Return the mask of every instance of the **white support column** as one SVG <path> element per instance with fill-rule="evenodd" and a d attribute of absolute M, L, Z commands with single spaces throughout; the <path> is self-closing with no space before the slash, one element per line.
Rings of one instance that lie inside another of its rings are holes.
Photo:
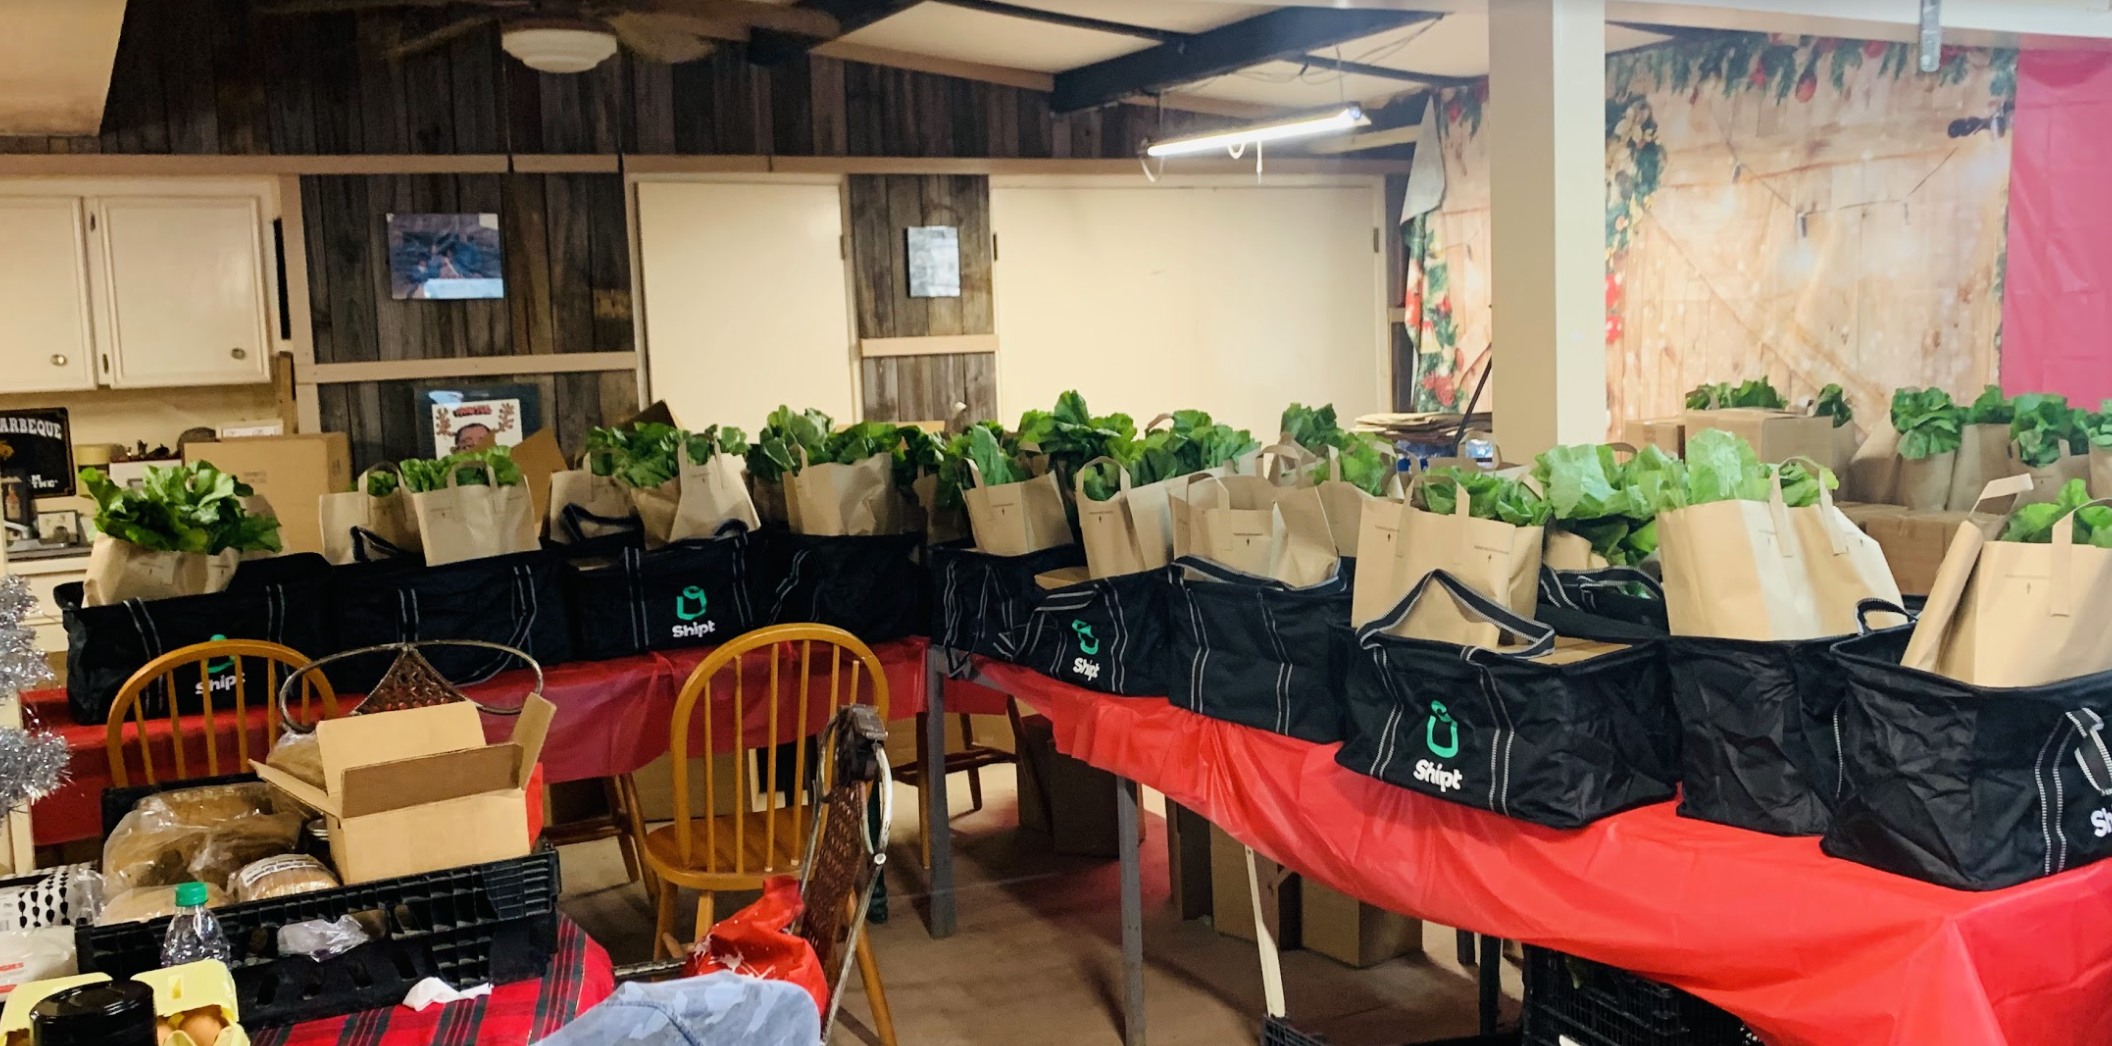
<path fill-rule="evenodd" d="M 1490 95 L 1488 124 L 1491 201 L 1495 430 L 1508 460 L 1523 461 L 1557 443 L 1601 442 L 1607 433 L 1604 297 L 1604 0 L 1489 0 Z"/>

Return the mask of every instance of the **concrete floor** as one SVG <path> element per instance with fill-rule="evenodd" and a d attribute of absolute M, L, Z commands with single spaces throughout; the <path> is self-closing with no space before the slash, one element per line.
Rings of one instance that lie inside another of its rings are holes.
<path fill-rule="evenodd" d="M 1045 837 L 1018 829 L 1012 768 L 985 769 L 986 808 L 970 814 L 963 781 L 953 788 L 959 932 L 948 940 L 931 940 L 923 922 L 923 872 L 916 860 L 916 792 L 898 787 L 889 867 L 890 921 L 870 928 L 902 1046 L 1119 1046 L 1121 1039 L 1118 868 L 1115 862 L 1055 856 Z M 1425 952 L 1359 971 L 1306 951 L 1284 953 L 1285 982 L 1291 1020 L 1302 1031 L 1324 1035 L 1333 1046 L 1385 1046 L 1468 1035 L 1476 1028 L 1476 983 L 1454 960 L 1454 934 L 1447 928 L 1425 926 Z M 1255 945 L 1219 935 L 1204 921 L 1179 922 L 1170 903 L 1163 819 L 1148 815 L 1143 871 L 1149 1040 L 1155 1046 L 1226 1046 L 1257 1041 L 1263 1007 Z M 642 886 L 627 884 L 615 842 L 569 846 L 562 855 L 566 892 L 562 907 L 621 963 L 649 958 L 652 915 Z M 854 977 L 833 1044 L 875 1043 L 865 999 Z M 1507 963 L 1505 1018 L 1514 1022 L 1519 988 L 1517 970 Z M 717 911 L 722 918 L 747 899 L 721 896 Z M 688 926 L 694 907 L 686 897 L 677 926 Z"/>

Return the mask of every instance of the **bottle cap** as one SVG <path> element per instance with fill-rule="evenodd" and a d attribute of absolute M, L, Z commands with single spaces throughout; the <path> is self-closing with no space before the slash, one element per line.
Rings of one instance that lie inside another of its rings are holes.
<path fill-rule="evenodd" d="M 199 882 L 186 882 L 175 887 L 175 903 L 181 907 L 193 907 L 206 905 L 208 894 L 206 884 Z"/>

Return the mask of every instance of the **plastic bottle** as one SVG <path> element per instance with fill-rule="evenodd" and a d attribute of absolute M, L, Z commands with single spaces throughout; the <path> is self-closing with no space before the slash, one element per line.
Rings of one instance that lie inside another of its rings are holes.
<path fill-rule="evenodd" d="M 191 882 L 176 886 L 175 897 L 178 908 L 167 930 L 161 955 L 161 966 L 170 967 L 208 959 L 227 962 L 231 955 L 231 949 L 215 917 L 206 909 L 207 891 L 205 883 Z"/>

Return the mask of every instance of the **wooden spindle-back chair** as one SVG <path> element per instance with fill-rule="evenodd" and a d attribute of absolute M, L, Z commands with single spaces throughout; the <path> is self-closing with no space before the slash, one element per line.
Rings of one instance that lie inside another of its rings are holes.
<path fill-rule="evenodd" d="M 253 760 L 264 760 L 283 729 L 278 699 L 281 679 L 310 662 L 308 657 L 283 645 L 259 640 L 221 639 L 187 646 L 157 657 L 136 671 L 122 686 L 112 704 L 106 727 L 106 750 L 114 786 L 127 788 L 132 782 L 126 759 L 127 722 L 131 722 L 145 784 L 246 772 Z M 308 673 L 302 681 L 299 714 L 305 723 L 338 715 L 336 694 L 320 673 Z M 154 753 L 155 738 L 148 724 L 165 718 L 169 725 L 167 760 L 158 770 Z M 203 733 L 204 761 L 199 763 L 190 752 L 193 733 Z M 216 707 L 215 686 L 232 691 L 232 707 Z M 252 751 L 251 724 L 263 727 L 262 747 Z M 232 720 L 235 735 L 226 746 L 220 738 L 221 725 Z M 196 701 L 182 697 L 190 687 L 196 687 Z M 222 747 L 232 748 L 223 761 Z M 185 708 L 198 709 L 187 717 Z"/>

